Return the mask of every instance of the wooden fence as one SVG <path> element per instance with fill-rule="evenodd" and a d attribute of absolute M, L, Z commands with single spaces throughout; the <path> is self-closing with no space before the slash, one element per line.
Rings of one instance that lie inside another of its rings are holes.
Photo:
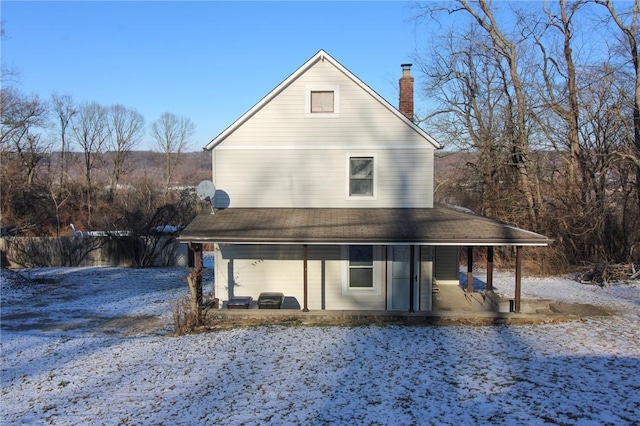
<path fill-rule="evenodd" d="M 7 268 L 69 266 L 121 266 L 125 267 L 140 266 L 136 260 L 136 253 L 146 250 L 156 250 L 156 247 L 162 247 L 155 253 L 147 253 L 152 259 L 150 266 L 188 266 L 190 262 L 190 255 L 186 244 L 181 244 L 174 240 L 161 241 L 161 244 L 154 244 L 152 249 L 148 241 L 131 237 L 115 239 L 103 236 L 90 236 L 70 237 L 6 237 L 0 238 L 0 267 Z"/>

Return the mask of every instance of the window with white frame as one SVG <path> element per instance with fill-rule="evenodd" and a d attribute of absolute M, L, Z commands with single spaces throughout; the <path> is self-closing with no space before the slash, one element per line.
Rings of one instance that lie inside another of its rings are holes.
<path fill-rule="evenodd" d="M 381 270 L 383 263 L 381 259 L 382 254 L 380 246 L 364 245 L 342 246 L 343 269 L 342 270 L 342 295 L 354 295 L 369 296 L 380 295 L 383 281 L 381 274 Z"/>
<path fill-rule="evenodd" d="M 332 91 L 311 91 L 310 95 L 310 113 L 334 113 L 334 97 L 335 93 Z"/>
<path fill-rule="evenodd" d="M 375 194 L 375 160 L 373 156 L 349 156 L 348 165 L 349 173 L 348 196 L 351 197 L 373 197 Z"/>
<path fill-rule="evenodd" d="M 310 118 L 339 118 L 340 114 L 340 85 L 307 85 L 305 88 L 305 117 Z"/>
<path fill-rule="evenodd" d="M 349 255 L 348 260 L 348 287 L 350 290 L 357 289 L 374 289 L 374 251 L 373 246 L 349 246 L 348 251 Z"/>

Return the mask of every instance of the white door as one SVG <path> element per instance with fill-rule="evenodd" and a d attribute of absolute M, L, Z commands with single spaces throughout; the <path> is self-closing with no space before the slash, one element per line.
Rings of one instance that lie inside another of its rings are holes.
<path fill-rule="evenodd" d="M 409 311 L 410 299 L 410 256 L 411 250 L 416 248 L 410 246 L 388 246 L 387 261 L 388 259 L 387 276 L 387 310 Z M 418 299 L 419 292 L 417 278 L 419 275 L 419 258 L 416 254 L 414 258 L 414 310 L 419 306 Z"/>

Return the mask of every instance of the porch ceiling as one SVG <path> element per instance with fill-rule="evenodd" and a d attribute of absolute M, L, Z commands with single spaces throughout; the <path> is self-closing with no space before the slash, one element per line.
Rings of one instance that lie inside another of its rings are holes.
<path fill-rule="evenodd" d="M 430 208 L 417 209 L 411 208 L 230 208 L 216 211 L 213 215 L 207 210 L 198 215 L 180 234 L 179 240 L 185 242 L 212 243 L 262 244 L 375 244 L 458 245 L 530 245 L 544 246 L 554 241 L 547 237 L 481 216 L 440 205 Z"/>

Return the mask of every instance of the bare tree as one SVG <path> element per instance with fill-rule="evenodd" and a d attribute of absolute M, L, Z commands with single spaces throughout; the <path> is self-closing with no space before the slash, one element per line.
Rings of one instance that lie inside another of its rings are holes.
<path fill-rule="evenodd" d="M 623 157 L 633 162 L 636 167 L 636 185 L 640 186 L 640 53 L 638 43 L 639 29 L 640 2 L 636 0 L 631 4 L 631 8 L 624 11 L 619 11 L 611 0 L 595 0 L 596 3 L 604 6 L 620 31 L 626 44 L 626 53 L 633 67 L 634 79 L 633 112 L 633 125 L 634 135 L 633 144 L 629 146 L 627 150 L 620 152 Z M 640 208 L 640 189 L 636 193 L 639 210 Z"/>
<path fill-rule="evenodd" d="M 0 66 L 0 82 L 4 84 L 10 81 L 15 79 L 18 73 L 13 69 L 5 67 L 4 62 Z M 0 21 L 0 40 L 6 40 L 5 26 L 3 21 Z"/>
<path fill-rule="evenodd" d="M 32 186 L 37 168 L 48 148 L 42 139 L 42 132 L 47 125 L 49 111 L 46 103 L 42 102 L 37 95 L 27 97 L 10 88 L 2 88 L 1 95 L 0 113 L 2 120 L 2 126 L 0 132 L 0 142 L 4 147 L 5 156 L 9 153 L 15 156 L 19 163 L 26 185 Z"/>
<path fill-rule="evenodd" d="M 188 148 L 191 138 L 195 131 L 195 126 L 188 117 L 180 116 L 166 112 L 161 115 L 159 119 L 152 123 L 151 128 L 152 135 L 156 141 L 158 150 L 164 154 L 164 164 L 165 194 L 169 190 L 174 170 L 180 160 L 181 154 Z"/>
<path fill-rule="evenodd" d="M 562 235 L 562 241 L 566 243 L 566 251 L 573 260 L 582 255 L 577 247 L 579 241 L 588 241 L 598 229 L 591 226 L 596 220 L 585 220 L 586 215 L 596 212 L 590 204 L 589 187 L 585 183 L 583 171 L 589 156 L 588 147 L 583 146 L 580 132 L 581 116 L 584 106 L 580 104 L 580 93 L 578 81 L 582 77 L 576 64 L 577 52 L 583 52 L 583 46 L 576 45 L 575 27 L 585 2 L 581 0 L 575 1 L 558 0 L 557 2 L 546 1 L 541 4 L 541 11 L 526 15 L 521 11 L 516 11 L 523 34 L 527 34 L 535 47 L 528 58 L 534 73 L 529 90 L 531 106 L 531 121 L 537 124 L 533 134 L 541 143 L 542 149 L 552 148 L 550 152 L 544 154 L 546 165 L 535 174 L 541 179 L 546 181 L 545 196 L 545 213 L 541 230 Z"/>
<path fill-rule="evenodd" d="M 73 134 L 76 144 L 82 149 L 84 161 L 84 167 L 86 191 L 87 224 L 90 225 L 91 221 L 93 206 L 92 191 L 93 193 L 93 185 L 92 178 L 94 169 L 103 152 L 106 142 L 109 138 L 108 115 L 106 108 L 94 102 L 95 103 L 86 103 L 80 106 L 77 113 L 73 118 Z"/>
<path fill-rule="evenodd" d="M 640 2 L 615 3 L 609 0 L 552 0 L 520 7 L 516 2 L 504 8 L 501 3 L 484 0 L 457 0 L 449 2 L 425 3 L 419 6 L 419 18 L 429 19 L 430 28 L 442 13 L 458 15 L 444 43 L 440 42 L 432 52 L 419 60 L 428 79 L 431 93 L 439 93 L 440 109 L 426 119 L 430 126 L 435 125 L 449 141 L 458 138 L 456 145 L 468 150 L 464 171 L 443 184 L 442 191 L 487 214 L 556 236 L 570 262 L 589 260 L 621 260 L 638 245 L 640 218 L 639 127 L 638 19 Z M 605 33 L 611 54 L 608 59 L 599 52 L 589 52 L 586 48 L 599 46 L 578 43 Z M 594 15 L 609 32 L 590 32 L 586 18 Z M 503 166 L 505 158 L 515 172 L 513 180 Z M 518 204 L 523 205 L 529 220 L 524 220 Z M 624 53 L 617 55 L 621 45 Z"/>
<path fill-rule="evenodd" d="M 61 219 L 61 211 L 62 207 L 66 204 L 70 197 L 71 193 L 68 189 L 64 188 L 60 188 L 56 191 L 52 186 L 49 189 L 51 199 L 54 205 L 55 211 L 55 236 L 58 237 L 60 236 L 60 232 L 62 228 Z"/>
<path fill-rule="evenodd" d="M 578 187 L 578 171 L 581 154 L 579 131 L 580 106 L 578 102 L 578 95 L 577 72 L 574 55 L 574 18 L 585 2 L 578 1 L 567 4 L 566 0 L 558 0 L 557 10 L 553 11 L 546 0 L 543 4 L 543 10 L 547 22 L 543 22 L 544 30 L 536 32 L 532 27 L 529 32 L 534 39 L 542 57 L 540 67 L 541 78 L 539 83 L 542 101 L 539 107 L 543 110 L 533 117 L 542 123 L 541 129 L 546 135 L 549 142 L 554 148 L 556 153 L 562 157 L 567 165 L 567 172 L 566 181 L 568 194 L 575 201 L 576 194 Z M 546 30 L 554 30 L 561 36 L 561 47 L 559 53 L 555 54 L 553 45 L 545 38 Z M 555 116 L 550 121 L 544 122 L 544 109 L 553 112 Z"/>
<path fill-rule="evenodd" d="M 493 55 L 502 85 L 502 90 L 505 96 L 504 111 L 505 118 L 509 118 L 505 123 L 504 133 L 509 144 L 510 156 L 510 165 L 514 170 L 518 185 L 518 191 L 522 194 L 527 214 L 528 222 L 522 224 L 537 227 L 539 213 L 543 206 L 538 181 L 529 173 L 531 169 L 528 119 L 530 111 L 525 90 L 525 85 L 522 77 L 520 40 L 509 36 L 502 28 L 498 22 L 494 8 L 491 3 L 484 0 L 479 0 L 473 3 L 466 0 L 456 0 L 451 2 L 435 4 L 428 4 L 422 8 L 421 17 L 432 17 L 440 13 L 447 13 L 452 14 L 463 13 L 482 30 L 488 39 L 489 43 L 486 47 L 487 54 Z"/>
<path fill-rule="evenodd" d="M 110 137 L 108 140 L 107 147 L 111 154 L 113 165 L 110 175 L 110 192 L 111 198 L 119 183 L 121 176 L 127 172 L 126 165 L 126 160 L 130 153 L 140 142 L 144 134 L 144 117 L 136 110 L 118 104 L 110 107 L 109 114 Z"/>
<path fill-rule="evenodd" d="M 484 0 L 479 0 L 476 7 L 465 0 L 460 0 L 460 4 L 463 10 L 470 14 L 486 32 L 492 40 L 494 50 L 506 64 L 505 73 L 509 75 L 510 81 L 505 80 L 505 93 L 513 92 L 513 100 L 508 103 L 509 107 L 513 109 L 513 119 L 506 131 L 511 138 L 512 162 L 517 171 L 520 189 L 525 196 L 529 219 L 534 227 L 537 227 L 538 213 L 542 203 L 534 196 L 529 169 L 529 146 L 527 126 L 528 109 L 523 82 L 519 73 L 520 58 L 517 43 L 509 39 L 499 26 L 490 3 Z"/>
<path fill-rule="evenodd" d="M 574 237 L 582 242 L 580 249 L 584 251 L 594 251 L 599 258 L 623 260 L 640 235 L 640 217 L 633 195 L 639 189 L 635 180 L 635 165 L 627 161 L 622 161 L 618 153 L 632 143 L 634 135 L 631 122 L 632 108 L 628 101 L 630 89 L 627 84 L 620 84 L 619 77 L 614 73 L 610 64 L 606 63 L 598 67 L 594 66 L 589 74 L 585 74 L 585 82 L 589 82 L 589 90 L 581 93 L 582 114 L 580 130 L 582 149 L 587 155 L 582 156 L 580 164 L 583 198 L 581 216 L 573 219 Z"/>
<path fill-rule="evenodd" d="M 52 94 L 52 107 L 59 126 L 60 136 L 60 151 L 59 155 L 60 169 L 60 178 L 59 182 L 60 188 L 64 188 L 66 179 L 68 172 L 68 167 L 66 155 L 69 151 L 69 142 L 67 137 L 69 128 L 74 115 L 78 112 L 70 95 L 64 95 Z"/>
<path fill-rule="evenodd" d="M 505 139 L 505 128 L 510 116 L 506 108 L 507 96 L 504 90 L 503 73 L 490 47 L 490 42 L 477 25 L 472 23 L 465 33 L 449 34 L 442 39 L 442 43 L 433 46 L 431 58 L 438 59 L 419 60 L 418 65 L 428 78 L 428 93 L 441 102 L 430 121 L 442 135 L 443 139 L 452 141 L 459 149 L 470 152 L 475 161 L 465 161 L 464 173 L 459 174 L 457 194 L 466 193 L 469 207 L 488 215 L 506 220 L 511 215 L 509 206 L 514 204 L 509 198 L 513 199 L 509 166 L 510 162 L 509 144 Z"/>

